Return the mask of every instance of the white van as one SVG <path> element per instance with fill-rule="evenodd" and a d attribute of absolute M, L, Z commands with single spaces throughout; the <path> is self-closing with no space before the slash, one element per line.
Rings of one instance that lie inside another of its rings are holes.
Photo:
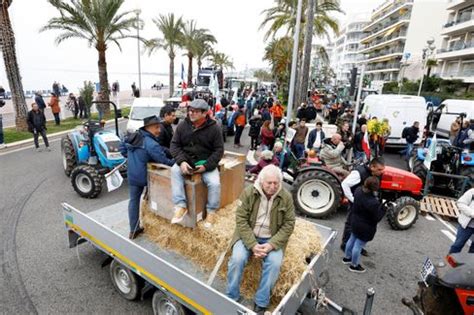
<path fill-rule="evenodd" d="M 160 111 L 164 106 L 163 100 L 159 98 L 145 97 L 141 97 L 139 98 L 135 98 L 130 111 L 129 118 L 127 125 L 127 132 L 133 132 L 137 130 L 143 126 L 143 119 L 150 116 L 155 115 L 159 117 Z"/>
<path fill-rule="evenodd" d="M 416 143 L 417 144 L 421 142 L 422 134 L 427 118 L 427 111 L 426 102 L 423 97 L 404 95 L 369 95 L 365 98 L 362 113 L 367 115 L 367 118 L 376 117 L 380 120 L 387 117 L 391 129 L 391 133 L 387 141 L 387 146 L 402 146 L 406 144 L 406 140 L 401 137 L 404 128 L 412 126 L 416 120 L 420 123 L 420 130 L 419 137 Z"/>
<path fill-rule="evenodd" d="M 444 101 L 440 104 L 441 112 L 441 116 L 436 128 L 437 135 L 448 138 L 450 130 L 451 125 L 455 119 L 459 116 L 460 113 L 464 113 L 468 116 L 463 119 L 465 120 L 474 119 L 474 100 L 469 100 L 448 99 Z M 435 112 L 437 111 L 435 108 Z"/>

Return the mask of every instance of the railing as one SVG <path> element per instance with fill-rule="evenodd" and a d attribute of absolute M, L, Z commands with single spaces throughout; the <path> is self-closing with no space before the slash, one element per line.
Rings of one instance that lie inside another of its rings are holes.
<path fill-rule="evenodd" d="M 452 21 L 447 23 L 443 26 L 443 28 L 447 28 L 470 21 L 474 19 L 472 12 L 467 12 L 469 13 L 463 13 L 456 21 Z"/>
<path fill-rule="evenodd" d="M 466 43 L 465 43 L 461 41 L 457 41 L 459 42 L 455 42 L 452 46 L 448 48 L 442 49 L 437 50 L 437 53 L 443 53 L 448 52 L 457 51 L 474 47 L 474 41 L 473 41 Z"/>
<path fill-rule="evenodd" d="M 397 47 L 390 49 L 386 49 L 382 51 L 375 53 L 369 54 L 366 59 L 370 59 L 375 58 L 381 56 L 398 53 L 403 53 L 403 47 Z"/>
<path fill-rule="evenodd" d="M 393 34 L 388 37 L 383 37 L 375 41 L 372 41 L 370 45 L 369 44 L 363 45 L 365 46 L 361 49 L 364 50 L 373 47 L 381 43 L 386 42 L 399 37 L 403 37 L 406 36 L 407 32 L 405 29 L 404 31 L 403 31 Z"/>
<path fill-rule="evenodd" d="M 396 10 L 401 7 L 407 3 L 413 3 L 413 0 L 402 0 L 398 1 L 394 1 L 394 5 L 387 9 L 382 11 L 372 18 L 374 18 L 374 21 L 379 19 L 384 16 L 388 13 Z M 373 12 L 376 12 L 380 7 L 385 6 L 385 2 L 378 7 L 373 10 Z M 398 6 L 397 4 L 398 2 Z"/>
<path fill-rule="evenodd" d="M 394 63 L 384 64 L 380 64 L 370 65 L 366 67 L 366 70 L 369 71 L 379 70 L 394 69 L 398 69 L 401 67 L 401 63 L 399 62 L 392 62 Z"/>
<path fill-rule="evenodd" d="M 365 38 L 369 37 L 385 29 L 390 27 L 390 26 L 394 25 L 403 20 L 409 20 L 411 16 L 411 14 L 407 13 L 408 14 L 404 14 L 395 19 L 385 23 L 375 29 L 371 32 L 366 34 Z"/>

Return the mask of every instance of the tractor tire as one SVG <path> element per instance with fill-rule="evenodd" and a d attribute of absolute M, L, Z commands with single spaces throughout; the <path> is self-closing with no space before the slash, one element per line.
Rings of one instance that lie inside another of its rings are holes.
<path fill-rule="evenodd" d="M 97 170 L 90 166 L 86 165 L 80 165 L 73 170 L 71 174 L 71 182 L 74 189 L 81 197 L 92 199 L 97 197 L 101 193 L 102 189 L 103 180 L 103 176 L 98 173 Z"/>
<path fill-rule="evenodd" d="M 388 205 L 387 212 L 387 216 L 388 222 L 393 230 L 406 230 L 410 228 L 417 221 L 420 210 L 419 202 L 414 199 L 410 197 L 404 196 L 406 197 L 401 197 L 396 200 Z"/>
<path fill-rule="evenodd" d="M 407 169 L 409 172 L 413 172 L 415 164 L 416 163 L 418 159 L 417 154 L 415 149 L 414 151 L 410 157 L 407 161 Z"/>
<path fill-rule="evenodd" d="M 61 142 L 62 154 L 62 158 L 63 166 L 65 174 L 69 177 L 76 166 L 77 165 L 76 156 L 73 144 L 69 137 L 65 136 L 67 137 L 62 138 Z"/>
<path fill-rule="evenodd" d="M 307 171 L 299 174 L 295 180 L 292 187 L 292 193 L 295 204 L 296 210 L 310 217 L 322 219 L 327 217 L 338 209 L 342 196 L 342 189 L 337 178 L 330 174 L 324 171 Z"/>
<path fill-rule="evenodd" d="M 419 177 L 422 181 L 423 185 L 425 184 L 427 175 L 427 169 L 422 160 L 416 160 L 413 165 L 413 169 L 410 171 L 414 174 Z"/>

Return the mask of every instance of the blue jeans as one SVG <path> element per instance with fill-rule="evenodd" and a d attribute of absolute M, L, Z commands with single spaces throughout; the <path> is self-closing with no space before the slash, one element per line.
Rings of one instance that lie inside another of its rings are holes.
<path fill-rule="evenodd" d="M 407 161 L 409 159 L 413 150 L 414 146 L 414 144 L 412 143 L 407 142 L 407 144 L 406 148 L 401 151 L 400 150 L 400 154 L 404 154 Z"/>
<path fill-rule="evenodd" d="M 283 253 L 281 249 L 269 252 L 266 257 L 262 259 L 263 263 L 262 273 L 259 285 L 255 297 L 255 304 L 261 307 L 267 307 L 270 302 L 270 293 L 278 278 L 283 257 Z M 244 269 L 252 252 L 251 250 L 246 248 L 242 240 L 238 240 L 233 246 L 232 255 L 229 261 L 228 266 L 227 280 L 228 280 L 226 295 L 236 301 L 240 298 L 240 286 Z M 259 244 L 265 244 L 269 239 L 258 239 L 257 240 Z"/>
<path fill-rule="evenodd" d="M 134 232 L 140 227 L 140 223 L 139 219 L 140 215 L 139 208 L 140 210 L 140 198 L 142 193 L 144 189 L 144 186 L 139 186 L 129 185 L 129 195 L 130 197 L 128 209 L 129 220 L 130 228 L 130 232 Z"/>
<path fill-rule="evenodd" d="M 298 143 L 296 143 L 294 144 L 295 154 L 298 159 L 304 156 L 305 147 L 304 144 Z"/>
<path fill-rule="evenodd" d="M 456 238 L 454 242 L 449 251 L 450 255 L 452 253 L 457 253 L 461 252 L 462 249 L 471 236 L 474 234 L 474 228 L 469 227 L 463 228 L 459 224 L 458 228 Z M 471 242 L 471 245 L 469 249 L 469 253 L 474 253 L 474 242 Z"/>
<path fill-rule="evenodd" d="M 351 258 L 351 265 L 355 267 L 359 265 L 360 258 L 361 252 L 367 242 L 365 242 L 359 239 L 352 233 L 345 247 L 345 258 Z"/>
<path fill-rule="evenodd" d="M 202 173 L 202 182 L 206 185 L 208 189 L 206 211 L 211 212 L 216 211 L 220 205 L 220 197 L 221 191 L 220 178 L 219 173 L 217 168 L 212 171 Z M 187 203 L 185 191 L 185 180 L 184 176 L 181 171 L 180 167 L 175 163 L 171 169 L 172 198 L 172 200 L 174 205 L 183 208 L 187 208 Z"/>
<path fill-rule="evenodd" d="M 3 144 L 4 142 L 3 124 L 3 118 L 1 113 L 0 116 L 0 144 Z"/>

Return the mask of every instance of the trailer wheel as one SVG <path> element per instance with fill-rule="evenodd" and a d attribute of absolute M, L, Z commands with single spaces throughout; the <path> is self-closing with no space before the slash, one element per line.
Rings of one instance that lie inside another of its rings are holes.
<path fill-rule="evenodd" d="M 324 171 L 307 171 L 299 174 L 295 180 L 292 189 L 293 198 L 297 210 L 304 214 L 314 218 L 324 218 L 336 211 L 340 204 L 342 193 L 342 189 L 337 179 L 332 175 Z"/>
<path fill-rule="evenodd" d="M 134 300 L 138 298 L 140 291 L 140 283 L 139 279 L 133 272 L 123 265 L 114 259 L 110 265 L 110 275 L 112 282 L 114 286 L 121 296 L 128 300 Z"/>
<path fill-rule="evenodd" d="M 61 145 L 62 150 L 62 154 L 63 168 L 65 173 L 68 178 L 71 174 L 77 163 L 76 159 L 76 155 L 74 149 L 73 144 L 69 137 L 65 136 L 67 137 L 62 138 Z"/>
<path fill-rule="evenodd" d="M 92 199 L 97 197 L 101 193 L 102 189 L 103 177 L 93 167 L 86 165 L 81 165 L 73 169 L 71 176 L 71 180 L 74 190 L 82 197 L 88 198 Z"/>
<path fill-rule="evenodd" d="M 394 230 L 405 230 L 410 228 L 417 221 L 420 210 L 420 206 L 418 201 L 410 197 L 401 197 L 396 200 L 388 205 L 387 212 L 387 218 L 390 225 Z"/>
<path fill-rule="evenodd" d="M 153 296 L 152 302 L 153 312 L 156 315 L 185 315 L 186 312 L 183 306 L 178 302 L 161 291 L 160 290 L 156 290 Z"/>

